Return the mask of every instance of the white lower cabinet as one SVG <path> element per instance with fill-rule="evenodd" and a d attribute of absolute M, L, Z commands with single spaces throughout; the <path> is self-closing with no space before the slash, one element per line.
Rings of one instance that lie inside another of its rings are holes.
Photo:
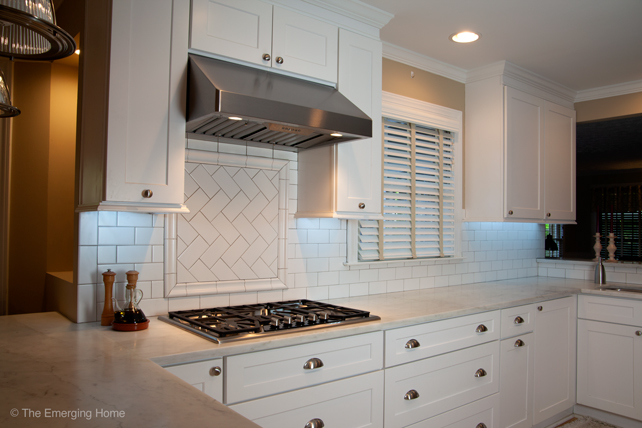
<path fill-rule="evenodd" d="M 409 426 L 409 428 L 498 428 L 500 400 L 499 393 L 479 400 L 461 407 Z"/>
<path fill-rule="evenodd" d="M 225 403 L 230 404 L 316 385 L 373 371 L 383 369 L 383 344 L 382 331 L 364 334 L 269 350 L 226 357 L 226 392 Z"/>
<path fill-rule="evenodd" d="M 580 296 L 580 317 L 595 318 L 601 320 L 578 319 L 578 358 L 577 403 L 633 419 L 642 420 L 642 322 L 638 319 L 642 311 L 642 301 L 636 301 L 613 298 L 602 298 L 591 296 Z M 628 325 L 614 324 L 629 316 Z M 636 313 L 638 320 L 634 322 Z"/>
<path fill-rule="evenodd" d="M 222 403 L 223 401 L 223 358 L 218 358 L 210 360 L 164 367 L 168 371 L 203 392 Z"/>
<path fill-rule="evenodd" d="M 385 426 L 389 428 L 396 427 L 405 427 L 493 394 L 499 392 L 499 341 L 492 342 L 386 369 L 385 378 Z"/>
<path fill-rule="evenodd" d="M 535 341 L 534 350 L 533 415 L 533 426 L 574 406 L 576 394 L 576 334 L 577 306 L 576 296 L 542 302 L 537 305 L 537 310 L 535 314 L 534 337 Z"/>
<path fill-rule="evenodd" d="M 383 371 L 375 372 L 299 390 L 250 401 L 230 406 L 231 408 L 264 428 L 305 427 L 335 427 L 348 428 L 383 427 Z"/>
<path fill-rule="evenodd" d="M 532 332 L 511 338 L 502 340 L 500 344 L 500 392 L 501 400 L 500 428 L 530 428 L 532 423 L 533 377 L 534 336 Z"/>

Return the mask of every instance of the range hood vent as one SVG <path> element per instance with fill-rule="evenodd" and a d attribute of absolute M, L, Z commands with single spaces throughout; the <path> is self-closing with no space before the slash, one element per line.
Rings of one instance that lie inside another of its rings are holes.
<path fill-rule="evenodd" d="M 299 148 L 307 148 L 320 144 L 327 144 L 372 137 L 372 120 L 334 88 L 271 72 L 190 54 L 189 63 L 187 132 L 246 141 L 266 143 Z"/>

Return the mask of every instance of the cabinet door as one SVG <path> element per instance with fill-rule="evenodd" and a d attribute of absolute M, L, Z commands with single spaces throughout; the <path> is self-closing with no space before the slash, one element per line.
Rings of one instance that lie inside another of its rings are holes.
<path fill-rule="evenodd" d="M 501 399 L 500 412 L 500 427 L 505 428 L 530 428 L 532 423 L 533 363 L 534 347 L 533 332 L 501 341 L 500 358 L 500 395 Z"/>
<path fill-rule="evenodd" d="M 576 364 L 576 297 L 569 297 L 561 299 L 543 302 L 539 304 L 535 317 L 535 342 L 534 361 L 533 424 L 535 425 L 575 405 Z"/>
<path fill-rule="evenodd" d="M 547 103 L 545 112 L 545 204 L 546 220 L 552 221 L 557 220 L 572 221 L 576 219 L 575 207 L 576 199 L 575 185 L 576 173 L 575 169 L 576 161 L 576 140 L 575 136 L 576 122 L 575 124 L 576 111 L 551 103 Z"/>
<path fill-rule="evenodd" d="M 340 33 L 338 90 L 373 120 L 373 138 L 342 143 L 336 146 L 338 163 L 337 168 L 337 194 L 336 199 L 337 211 L 343 214 L 343 218 L 365 218 L 380 217 L 382 208 L 382 149 L 381 102 L 382 80 L 382 47 L 381 42 L 343 30 Z"/>
<path fill-rule="evenodd" d="M 498 392 L 499 388 L 499 341 L 488 343 L 390 368 L 385 369 L 385 426 L 390 428 L 407 426 L 429 418 Z"/>
<path fill-rule="evenodd" d="M 271 55 L 272 41 L 272 5 L 258 0 L 245 0 L 241 2 L 237 0 L 192 0 L 192 7 L 190 48 L 206 52 L 233 58 L 260 65 L 271 66 L 272 61 L 263 59 L 264 54 Z"/>
<path fill-rule="evenodd" d="M 316 78 L 333 83 L 337 82 L 337 67 L 338 27 L 280 7 L 275 5 L 273 19 L 272 50 L 272 67 L 278 69 Z"/>
<path fill-rule="evenodd" d="M 322 421 L 315 426 L 354 428 L 378 428 L 383 427 L 383 371 L 373 373 L 328 383 L 314 387 L 277 395 L 231 406 L 229 407 L 264 428 L 303 427 L 314 419 Z"/>
<path fill-rule="evenodd" d="M 184 107 L 185 72 L 187 55 L 188 0 L 121 0 L 113 3 L 111 44 L 106 182 L 106 201 L 160 204 L 182 204 L 183 200 L 185 130 Z M 145 190 L 151 191 L 146 197 L 142 195 Z"/>
<path fill-rule="evenodd" d="M 168 371 L 188 383 L 215 399 L 222 403 L 223 401 L 223 373 L 222 375 L 223 362 L 222 358 L 205 361 L 185 364 L 175 366 L 163 367 Z"/>
<path fill-rule="evenodd" d="M 506 86 L 505 93 L 505 166 L 504 185 L 505 191 L 504 214 L 507 219 L 525 219 L 540 220 L 544 218 L 543 196 L 544 192 L 544 131 L 543 114 L 546 101 Z"/>
<path fill-rule="evenodd" d="M 499 413 L 499 393 L 471 403 L 461 407 L 409 426 L 407 428 L 472 428 L 476 427 L 483 428 L 500 428 L 498 413 Z"/>
<path fill-rule="evenodd" d="M 640 327 L 629 326 L 584 320 L 578 320 L 578 356 L 577 403 L 642 421 L 642 336 L 635 335 L 637 331 L 642 331 Z"/>

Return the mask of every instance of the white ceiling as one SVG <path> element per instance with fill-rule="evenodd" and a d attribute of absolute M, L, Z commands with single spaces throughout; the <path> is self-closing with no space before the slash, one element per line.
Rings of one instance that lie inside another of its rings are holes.
<path fill-rule="evenodd" d="M 496 62 L 505 60 L 576 91 L 584 90 L 638 81 L 642 87 L 642 0 L 361 0 L 361 2 L 393 14 L 394 18 L 380 31 L 383 42 L 398 46 L 466 71 Z M 462 30 L 469 30 L 481 34 L 481 40 L 467 45 L 457 44 L 449 40 L 449 35 Z"/>

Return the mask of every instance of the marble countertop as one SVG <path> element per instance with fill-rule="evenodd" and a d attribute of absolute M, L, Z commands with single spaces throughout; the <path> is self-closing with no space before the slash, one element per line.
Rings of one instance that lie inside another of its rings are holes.
<path fill-rule="evenodd" d="M 199 426 L 244 428 L 256 425 L 172 375 L 159 365 L 169 365 L 310 342 L 343 336 L 387 329 L 525 304 L 586 292 L 622 297 L 622 293 L 596 291 L 593 282 L 540 277 L 521 279 L 331 300 L 335 304 L 363 309 L 381 317 L 380 321 L 318 330 L 307 333 L 295 333 L 263 339 L 217 344 L 153 318 L 148 330 L 133 332 L 117 332 L 96 323 L 74 324 L 55 312 L 0 317 L 0 427 L 30 427 L 44 425 L 51 427 L 100 427 L 104 426 L 137 427 L 145 426 L 164 427 L 185 426 L 186 421 Z M 626 293 L 626 297 L 642 298 L 641 293 Z M 68 414 L 52 413 L 70 410 Z M 112 411 L 112 418 L 104 416 Z"/>

